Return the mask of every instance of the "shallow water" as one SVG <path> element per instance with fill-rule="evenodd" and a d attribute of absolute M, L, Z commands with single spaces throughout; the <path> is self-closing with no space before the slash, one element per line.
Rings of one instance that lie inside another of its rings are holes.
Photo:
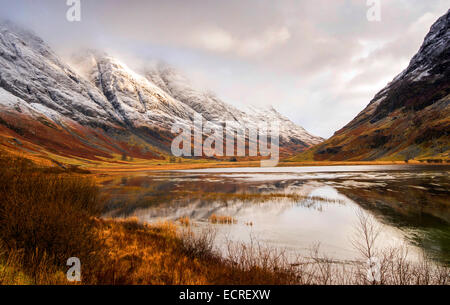
<path fill-rule="evenodd" d="M 238 223 L 230 225 L 215 224 L 217 235 L 216 243 L 219 248 L 224 245 L 226 240 L 247 242 L 256 240 L 266 245 L 283 249 L 308 256 L 312 247 L 320 243 L 321 252 L 334 259 L 343 260 L 357 260 L 359 255 L 352 245 L 358 220 L 355 212 L 359 209 L 373 216 L 382 229 L 378 242 L 380 247 L 399 246 L 405 243 L 410 245 L 413 257 L 422 250 L 435 259 L 450 265 L 450 191 L 449 166 L 425 166 L 405 165 L 369 166 L 280 167 L 276 168 L 234 168 L 142 173 L 105 179 L 102 183 L 102 190 L 110 196 L 105 217 L 138 217 L 141 221 L 150 222 L 165 220 L 176 220 L 182 217 L 188 217 L 200 228 L 207 225 L 210 215 L 232 216 Z"/>

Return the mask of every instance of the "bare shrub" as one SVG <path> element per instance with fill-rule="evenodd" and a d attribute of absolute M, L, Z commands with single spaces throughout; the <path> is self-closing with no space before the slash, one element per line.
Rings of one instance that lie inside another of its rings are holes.
<path fill-rule="evenodd" d="M 210 227 L 203 228 L 198 232 L 194 232 L 190 226 L 181 231 L 180 236 L 183 252 L 187 254 L 190 257 L 194 257 L 198 258 L 207 259 L 216 256 L 214 249 L 214 241 L 216 237 L 216 230 Z"/>
<path fill-rule="evenodd" d="M 409 253 L 410 249 L 406 244 L 393 248 L 389 248 L 380 249 L 377 245 L 377 240 L 381 230 L 380 226 L 371 215 L 366 213 L 360 208 L 356 213 L 358 220 L 356 227 L 356 233 L 352 240 L 352 244 L 361 255 L 363 259 L 369 262 L 375 257 L 377 258 L 377 266 L 370 266 L 364 263 L 356 264 L 355 282 L 359 284 L 405 285 L 437 285 L 448 284 L 450 279 L 450 268 L 433 261 L 421 249 L 420 257 L 415 260 L 410 257 Z M 379 278 L 376 280 L 374 272 L 379 272 Z M 375 271 L 373 267 L 379 269 Z"/>

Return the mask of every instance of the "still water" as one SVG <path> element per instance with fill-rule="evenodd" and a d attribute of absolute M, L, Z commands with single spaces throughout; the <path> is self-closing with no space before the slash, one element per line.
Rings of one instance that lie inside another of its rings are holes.
<path fill-rule="evenodd" d="M 219 249 L 227 241 L 247 242 L 255 240 L 263 244 L 306 256 L 316 244 L 320 244 L 321 252 L 336 260 L 355 260 L 359 255 L 352 245 L 358 220 L 357 210 L 370 214 L 381 228 L 378 244 L 380 248 L 408 245 L 413 256 L 422 251 L 437 261 L 450 265 L 450 189 L 449 166 L 390 165 L 386 166 L 345 166 L 211 169 L 178 171 L 150 172 L 103 178 L 102 191 L 110 197 L 104 216 L 117 218 L 134 217 L 149 223 L 167 220 L 175 221 L 183 217 L 189 217 L 196 227 L 214 226 L 217 233 L 216 242 Z M 209 224 L 210 215 L 233 217 L 235 224 Z"/>

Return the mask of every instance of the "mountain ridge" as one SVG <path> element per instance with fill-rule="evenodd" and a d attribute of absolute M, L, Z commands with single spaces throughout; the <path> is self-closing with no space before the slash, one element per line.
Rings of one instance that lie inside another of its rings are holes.
<path fill-rule="evenodd" d="M 0 146 L 9 151 L 15 150 L 30 151 L 34 154 L 55 155 L 85 159 L 111 159 L 115 154 L 146 159 L 165 159 L 170 153 L 170 143 L 175 136 L 169 131 L 174 122 L 191 125 L 196 112 L 200 114 L 206 119 L 213 120 L 218 125 L 229 119 L 237 124 L 256 125 L 261 119 L 227 104 L 215 96 L 198 91 L 182 80 L 180 74 L 176 70 L 158 71 L 147 70 L 140 74 L 113 57 L 100 51 L 90 51 L 79 57 L 75 66 L 62 61 L 44 41 L 33 33 L 10 24 L 2 23 L 0 27 L 0 86 L 2 93 L 0 100 Z M 280 151 L 285 155 L 303 150 L 323 140 L 311 135 L 285 117 L 282 123 L 290 126 L 281 129 L 285 132 L 280 135 Z M 276 111 L 266 115 L 265 121 L 282 116 Z M 155 83 L 158 76 L 164 83 L 163 89 Z"/>

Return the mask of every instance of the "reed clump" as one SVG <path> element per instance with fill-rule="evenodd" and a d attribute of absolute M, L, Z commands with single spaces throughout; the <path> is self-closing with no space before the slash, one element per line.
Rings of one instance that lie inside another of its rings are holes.
<path fill-rule="evenodd" d="M 188 217 L 182 217 L 177 220 L 182 226 L 189 227 L 191 224 L 190 218 Z"/>
<path fill-rule="evenodd" d="M 213 224 L 235 224 L 238 222 L 233 217 L 229 216 L 222 216 L 214 214 L 212 214 L 209 218 L 209 222 Z"/>

